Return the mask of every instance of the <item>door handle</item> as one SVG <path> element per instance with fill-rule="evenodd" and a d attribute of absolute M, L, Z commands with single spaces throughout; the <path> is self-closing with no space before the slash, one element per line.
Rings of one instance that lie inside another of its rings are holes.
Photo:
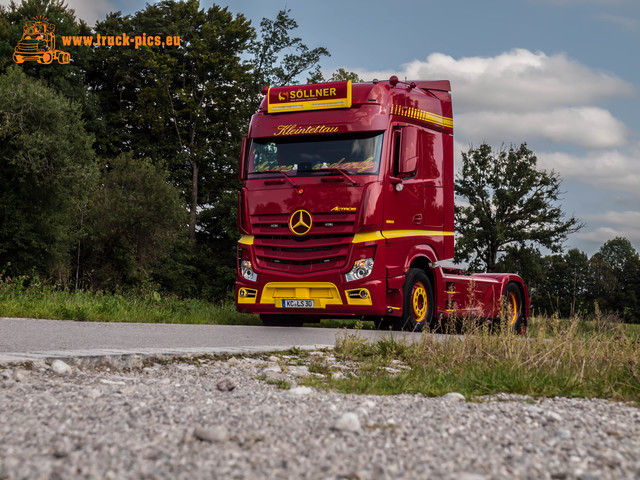
<path fill-rule="evenodd" d="M 420 224 L 422 223 L 423 215 L 421 214 L 415 214 L 413 218 L 413 223 Z"/>

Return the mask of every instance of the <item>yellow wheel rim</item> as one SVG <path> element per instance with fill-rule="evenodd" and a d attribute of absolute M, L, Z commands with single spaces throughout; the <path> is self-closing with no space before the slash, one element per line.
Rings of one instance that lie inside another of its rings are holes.
<path fill-rule="evenodd" d="M 510 308 L 511 312 L 510 325 L 514 325 L 516 323 L 518 316 L 518 302 L 515 293 L 511 292 L 509 293 L 508 304 L 508 308 Z"/>
<path fill-rule="evenodd" d="M 428 302 L 426 289 L 421 282 L 418 282 L 414 285 L 411 298 L 414 320 L 418 323 L 422 322 L 426 317 L 428 306 Z"/>

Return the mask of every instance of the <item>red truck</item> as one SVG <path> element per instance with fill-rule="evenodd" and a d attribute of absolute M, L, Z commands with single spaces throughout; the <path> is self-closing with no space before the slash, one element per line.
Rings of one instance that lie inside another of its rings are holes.
<path fill-rule="evenodd" d="M 359 318 L 375 321 L 379 327 L 418 331 L 452 319 L 467 316 L 492 319 L 504 317 L 514 331 L 523 332 L 529 315 L 529 291 L 520 277 L 512 274 L 464 274 L 461 270 L 443 267 L 442 261 L 454 257 L 454 186 L 452 106 L 449 81 L 400 82 L 395 75 L 388 80 L 365 83 L 342 82 L 262 88 L 264 98 L 243 141 L 239 170 L 242 187 L 239 193 L 238 225 L 241 235 L 239 240 L 235 300 L 238 311 L 259 314 L 265 325 L 296 325 L 325 318 Z"/>

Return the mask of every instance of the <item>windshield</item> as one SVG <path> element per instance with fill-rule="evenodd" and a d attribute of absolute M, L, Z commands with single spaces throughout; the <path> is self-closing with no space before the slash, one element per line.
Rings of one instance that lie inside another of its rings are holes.
<path fill-rule="evenodd" d="M 374 134 L 368 133 L 364 135 L 358 135 L 322 137 L 310 137 L 290 139 L 271 138 L 265 139 L 253 139 L 249 153 L 248 164 L 248 174 L 266 174 L 278 172 L 283 172 L 289 175 L 302 176 L 325 175 L 343 172 L 350 175 L 374 175 L 378 173 L 380 163 L 383 134 L 379 133 Z"/>

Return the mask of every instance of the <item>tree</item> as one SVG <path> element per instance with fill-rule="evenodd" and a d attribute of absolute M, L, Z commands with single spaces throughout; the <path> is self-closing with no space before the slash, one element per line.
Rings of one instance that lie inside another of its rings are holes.
<path fill-rule="evenodd" d="M 517 148 L 511 146 L 509 150 L 501 149 L 495 154 L 486 142 L 476 149 L 470 148 L 468 152 L 462 152 L 463 163 L 461 172 L 456 176 L 455 194 L 467 203 L 455 206 L 456 225 L 459 236 L 456 247 L 456 261 L 469 263 L 471 270 L 483 267 L 489 272 L 495 272 L 498 255 L 511 246 L 539 245 L 558 252 L 568 234 L 578 231 L 583 225 L 573 216 L 563 221 L 563 211 L 554 204 L 560 199 L 560 178 L 557 173 L 537 169 L 537 158 L 524 143 Z"/>
<path fill-rule="evenodd" d="M 22 36 L 25 23 L 32 20 L 36 17 L 43 17 L 55 26 L 56 49 L 70 53 L 71 63 L 62 65 L 55 61 L 45 67 L 33 61 L 22 63 L 21 68 L 28 76 L 42 80 L 49 87 L 80 105 L 86 121 L 95 119 L 97 114 L 93 96 L 84 83 L 85 73 L 82 67 L 84 57 L 90 49 L 85 47 L 69 46 L 63 46 L 61 39 L 62 35 L 91 35 L 90 29 L 85 22 L 76 20 L 75 11 L 67 6 L 63 0 L 23 0 L 19 2 L 12 2 L 6 7 L 0 5 L 0 73 L 4 73 L 14 62 L 12 58 L 14 50 Z M 92 131 L 92 125 L 87 125 L 87 130 Z"/>
<path fill-rule="evenodd" d="M 327 81 L 324 77 L 318 65 L 316 68 L 307 79 L 307 83 L 337 82 L 342 81 L 350 81 L 354 83 L 360 83 L 365 82 L 355 72 L 347 71 L 343 68 L 338 68 L 331 76 Z"/>
<path fill-rule="evenodd" d="M 528 286 L 530 290 L 537 290 L 543 284 L 545 276 L 545 272 L 542 265 L 542 257 L 538 249 L 534 247 L 516 245 L 506 246 L 504 255 L 497 261 L 495 271 L 513 273 L 520 275 Z"/>
<path fill-rule="evenodd" d="M 84 239 L 81 258 L 81 276 L 87 286 L 95 288 L 111 288 L 118 284 L 127 284 L 131 285 L 149 280 L 153 266 L 170 252 L 179 238 L 180 230 L 186 222 L 186 213 L 182 207 L 178 192 L 168 181 L 167 172 L 147 159 L 134 159 L 131 154 L 123 154 L 105 164 L 102 170 L 98 188 L 92 193 L 90 205 L 86 220 L 86 235 Z"/>
<path fill-rule="evenodd" d="M 626 321 L 633 322 L 640 322 L 640 257 L 627 238 L 617 237 L 606 242 L 591 258 L 589 262 L 590 270 L 589 296 L 592 302 L 597 302 L 601 309 L 620 312 Z"/>
<path fill-rule="evenodd" d="M 588 256 L 583 252 L 575 248 L 562 255 L 558 254 L 545 256 L 539 261 L 540 268 L 544 272 L 542 280 L 532 292 L 532 301 L 537 311 L 550 315 L 557 314 L 565 318 L 569 318 L 579 314 L 585 314 L 588 310 L 587 292 L 588 270 Z"/>
<path fill-rule="evenodd" d="M 85 131 L 78 104 L 70 101 L 38 81 L 26 75 L 18 66 L 8 68 L 6 75 L 0 76 L 0 185 L 0 265 L 10 261 L 17 272 L 27 272 L 34 267 L 39 274 L 66 281 L 71 269 L 70 253 L 76 244 L 82 216 L 87 204 L 87 194 L 94 182 L 97 171 L 92 144 L 93 138 Z"/>
<path fill-rule="evenodd" d="M 311 49 L 304 44 L 300 38 L 290 36 L 290 32 L 298 28 L 297 22 L 289 16 L 291 9 L 279 10 L 275 20 L 263 18 L 260 25 L 260 34 L 252 43 L 249 50 L 253 56 L 252 63 L 252 69 L 256 88 L 262 85 L 273 86 L 279 86 L 297 83 L 298 76 L 317 67 L 321 57 L 330 55 L 327 49 L 323 47 L 318 47 Z"/>
<path fill-rule="evenodd" d="M 136 51 L 129 50 L 122 58 L 114 59 L 112 52 L 96 50 L 91 81 L 114 125 L 111 143 L 99 149 L 112 154 L 131 149 L 137 157 L 149 157 L 155 162 L 163 162 L 168 166 L 174 181 L 185 194 L 190 214 L 188 230 L 190 239 L 195 242 L 199 211 L 206 206 L 207 198 L 216 198 L 221 187 L 234 186 L 237 158 L 246 116 L 243 94 L 249 79 L 249 68 L 241 59 L 254 33 L 245 17 L 231 14 L 228 9 L 214 5 L 206 11 L 201 9 L 197 0 L 178 1 L 164 0 L 130 16 L 112 15 L 96 25 L 98 32 L 111 35 L 118 31 L 153 32 L 159 36 L 180 35 L 180 46 L 144 47 Z"/>

